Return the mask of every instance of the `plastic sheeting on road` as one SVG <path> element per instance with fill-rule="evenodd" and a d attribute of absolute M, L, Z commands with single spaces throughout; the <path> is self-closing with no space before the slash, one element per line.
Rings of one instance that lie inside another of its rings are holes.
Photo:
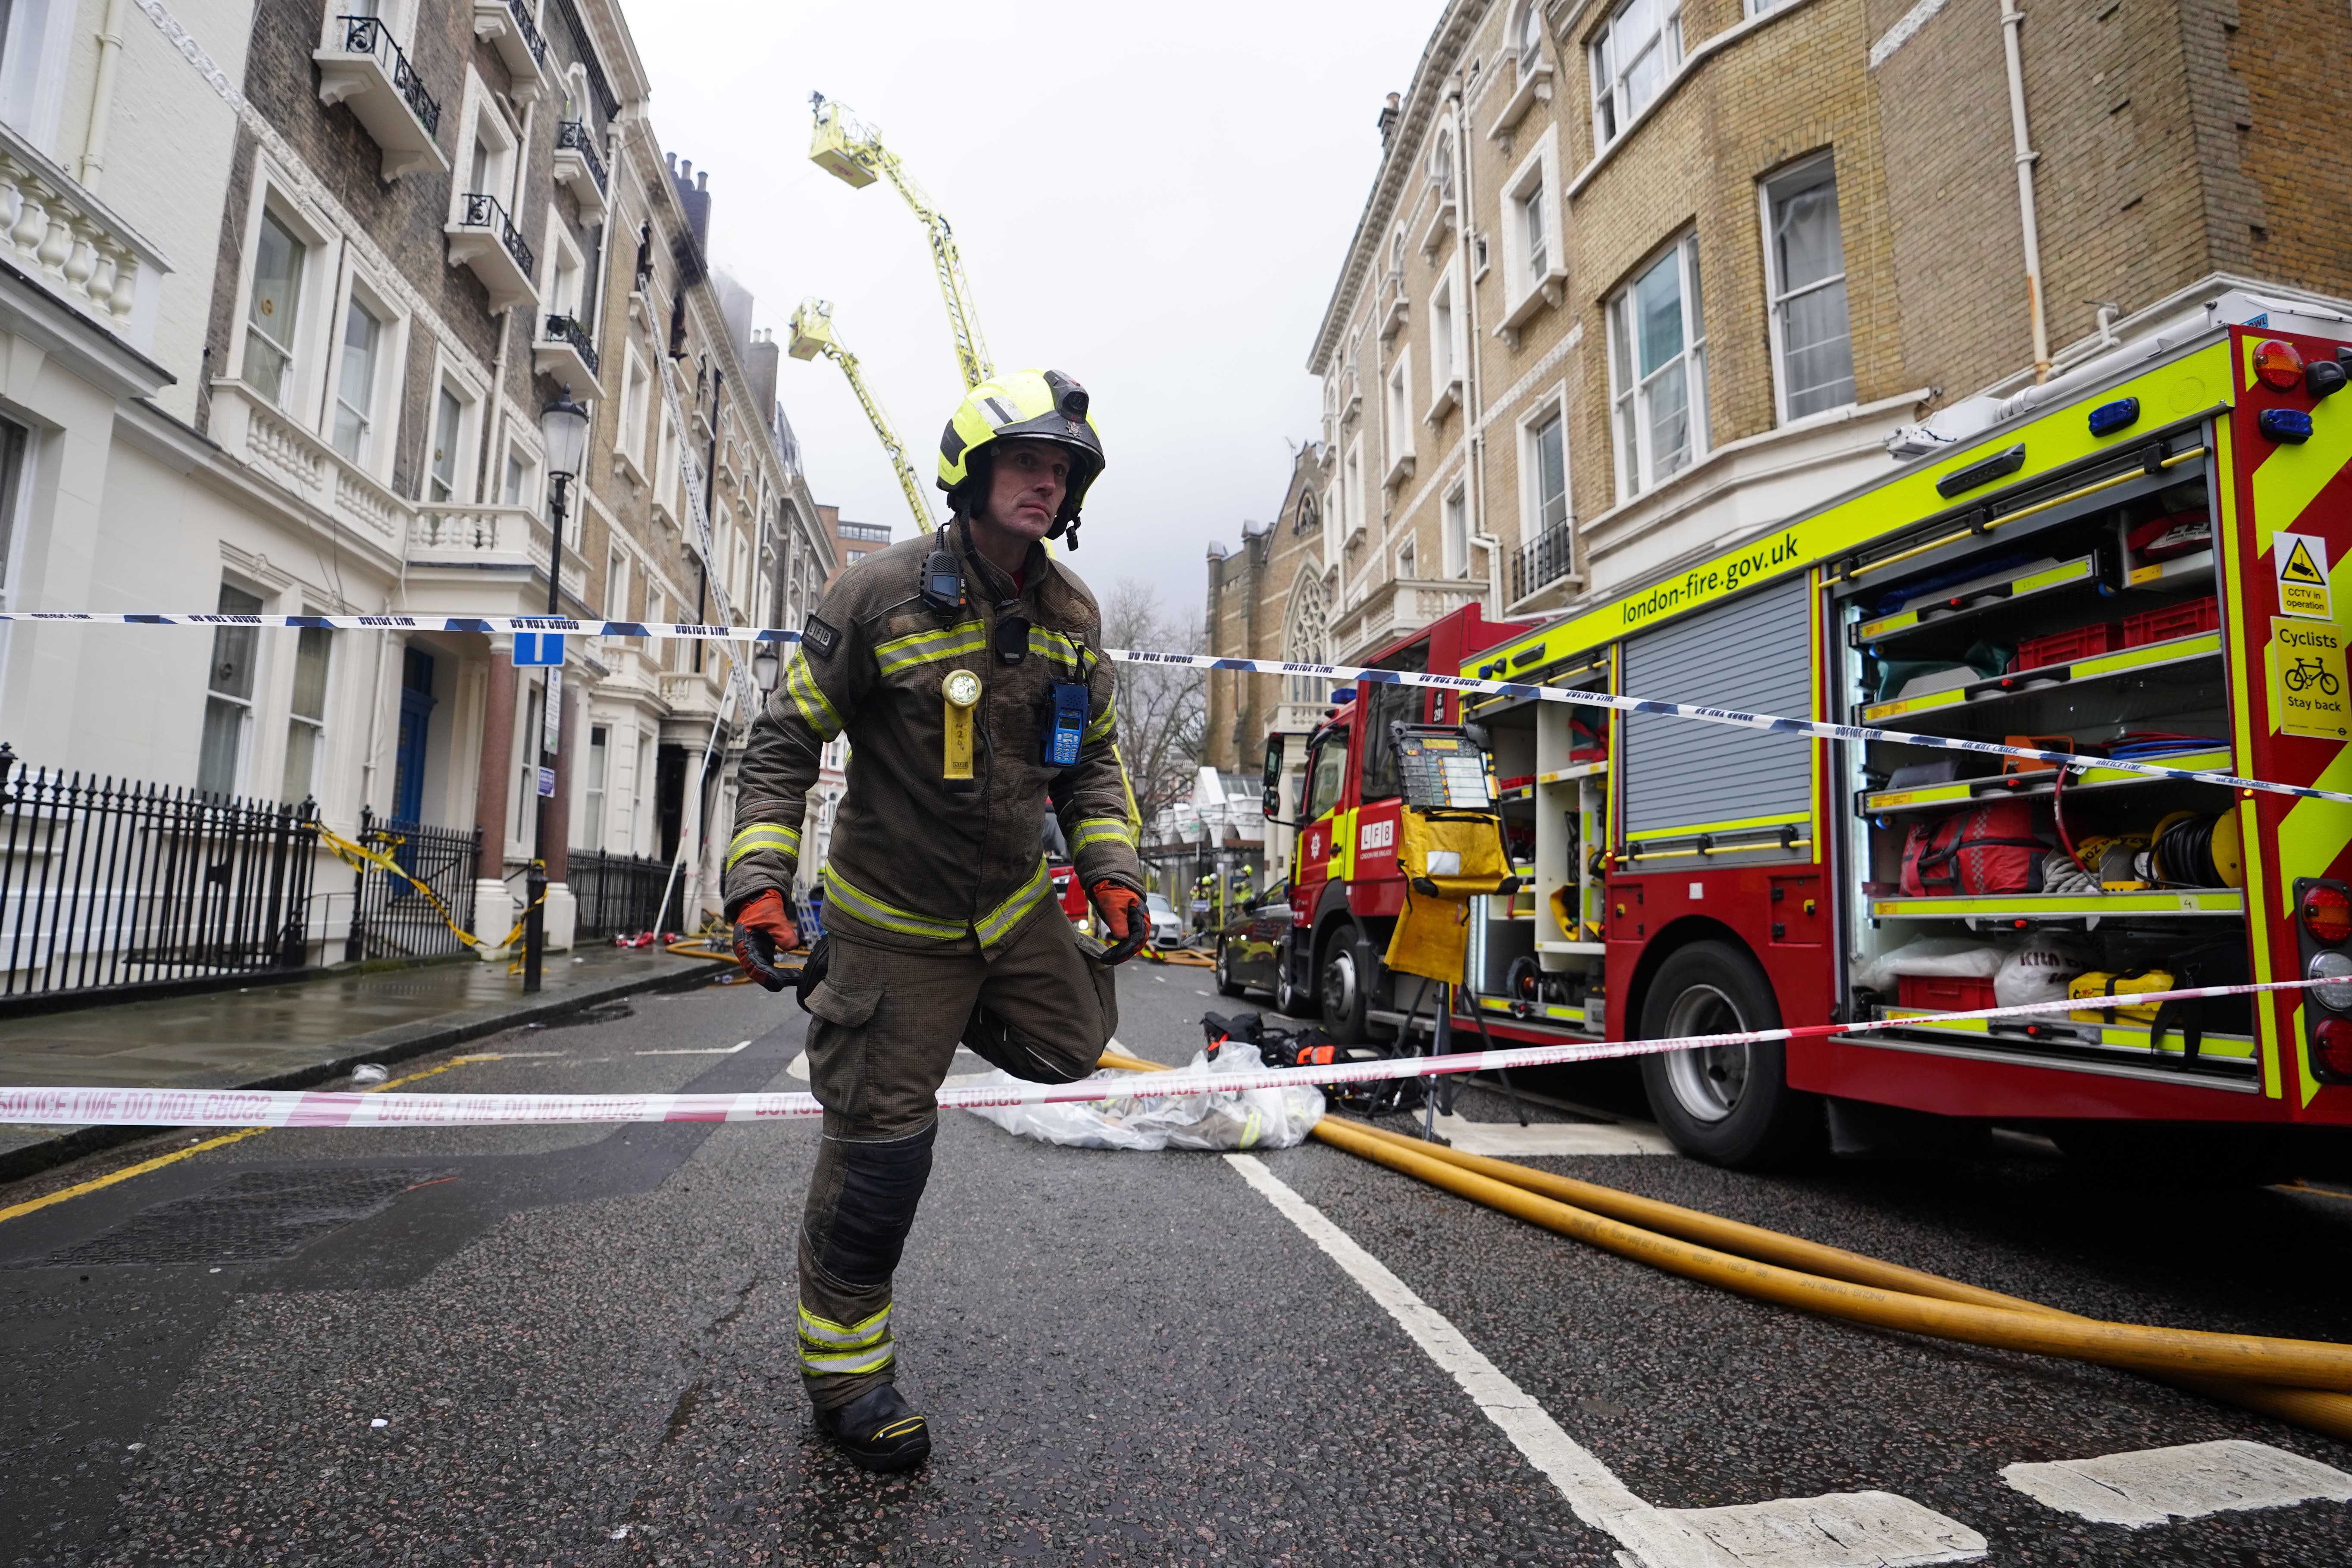
<path fill-rule="evenodd" d="M 1218 1151 L 1290 1148 L 1303 1142 L 1325 1112 L 1324 1095 L 1310 1086 L 1286 1086 L 1174 1096 L 1137 1095 L 1097 1102 L 1034 1103 L 966 1109 L 1018 1135 L 1071 1147 L 1146 1151 L 1173 1148 Z M 1189 1069 L 1212 1076 L 1260 1071 L 1265 1065 L 1256 1047 L 1235 1040 L 1225 1045 L 1213 1061 L 1203 1050 L 1193 1057 Z M 968 1079 L 972 1087 L 1014 1084 L 1019 1081 L 1000 1071 Z M 1145 1074 L 1110 1071 L 1092 1075 L 1097 1079 L 1145 1078 Z"/>

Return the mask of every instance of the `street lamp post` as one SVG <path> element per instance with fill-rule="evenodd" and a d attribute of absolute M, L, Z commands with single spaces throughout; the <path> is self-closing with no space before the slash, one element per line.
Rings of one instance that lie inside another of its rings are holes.
<path fill-rule="evenodd" d="M 560 731 L 561 716 L 554 707 L 561 700 L 555 665 L 542 679 L 541 717 L 538 734 L 529 741 L 539 763 L 533 772 L 537 795 L 532 858 L 526 876 L 523 992 L 534 994 L 541 990 L 545 940 L 544 899 L 548 884 L 545 859 L 551 791 L 539 784 L 557 763 L 547 742 L 550 730 Z M 581 469 L 590 421 L 589 411 L 572 398 L 568 385 L 558 398 L 542 408 L 540 422 L 550 481 L 551 519 L 547 613 L 551 618 L 560 615 L 561 561 L 568 483 Z"/>

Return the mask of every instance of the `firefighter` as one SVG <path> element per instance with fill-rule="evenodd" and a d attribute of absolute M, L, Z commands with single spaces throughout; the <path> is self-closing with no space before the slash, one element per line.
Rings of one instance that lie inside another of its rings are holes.
<path fill-rule="evenodd" d="M 798 942 L 791 889 L 806 801 L 824 746 L 839 733 L 851 738 L 847 779 L 822 873 L 825 932 L 799 974 L 812 1088 L 825 1111 L 799 1245 L 801 1372 L 820 1427 L 866 1469 L 904 1470 L 929 1455 L 929 1429 L 896 1390 L 891 1279 L 930 1170 L 940 1088 L 959 1042 L 1022 1079 L 1068 1082 L 1090 1073 L 1117 1023 L 1113 966 L 1132 956 L 1148 935 L 1132 796 L 1117 748 L 1112 671 L 1100 654 L 1100 616 L 1087 588 L 1040 541 L 1076 532 L 1084 499 L 1105 463 L 1084 388 L 1058 372 L 1021 371 L 974 386 L 953 414 L 942 440 L 938 480 L 951 500 L 949 525 L 870 555 L 844 571 L 810 618 L 750 737 L 740 768 L 740 827 L 727 852 L 726 906 L 742 967 L 772 991 L 791 983 L 774 960 Z M 1080 938 L 1056 904 L 1037 825 L 1052 809 L 1109 945 Z"/>

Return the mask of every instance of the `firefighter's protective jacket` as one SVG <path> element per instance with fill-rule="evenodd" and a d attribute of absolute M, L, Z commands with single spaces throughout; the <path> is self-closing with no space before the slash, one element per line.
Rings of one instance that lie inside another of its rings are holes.
<path fill-rule="evenodd" d="M 972 936 L 992 955 L 1054 898 L 1040 837 L 1049 801 L 1068 842 L 1082 886 L 1110 880 L 1142 890 L 1130 795 L 1117 746 L 1113 670 L 1100 654 L 1100 613 L 1084 584 L 1038 546 L 1031 548 L 1018 594 L 1002 572 L 972 559 L 953 525 L 943 533 L 963 566 L 965 605 L 945 612 L 920 596 L 920 574 L 942 535 L 918 535 L 850 565 L 825 595 L 751 730 L 740 768 L 736 831 L 728 851 L 725 887 L 729 915 L 765 889 L 790 891 L 823 746 L 845 732 L 850 742 L 846 790 L 835 818 L 823 880 L 828 930 L 846 920 L 868 942 L 919 951 Z M 970 779 L 958 788 L 946 776 L 946 677 L 960 669 L 979 677 Z M 1087 714 L 1076 764 L 1049 766 L 1045 748 L 1054 682 L 1084 685 Z M 993 647 L 1000 619 L 1028 619 L 1025 658 L 1004 664 Z"/>

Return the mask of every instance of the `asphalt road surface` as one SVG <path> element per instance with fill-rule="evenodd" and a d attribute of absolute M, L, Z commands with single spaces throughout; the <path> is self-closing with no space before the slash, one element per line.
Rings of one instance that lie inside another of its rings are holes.
<path fill-rule="evenodd" d="M 1731 1297 L 1554 1237 L 1318 1144 L 1253 1156 L 1110 1153 L 1045 1147 L 948 1112 L 929 1197 L 899 1274 L 901 1384 L 934 1423 L 936 1456 L 912 1477 L 866 1477 L 814 1434 L 794 1373 L 793 1236 L 814 1125 L 262 1132 L 0 1224 L 0 1564 L 424 1563 L 1509 1563 L 1847 1568 L 1897 1563 L 2294 1564 L 2352 1563 L 2352 1456 L 2342 1445 L 2120 1373 L 1869 1331 Z M 2087 1179 L 2048 1152 L 2012 1143 L 1997 1157 L 1927 1168 L 1852 1164 L 1773 1179 L 1729 1174 L 1667 1155 L 1548 1158 L 1533 1162 L 2107 1318 L 2352 1340 L 2352 1199 L 2272 1189 L 2191 1197 Z M 499 1037 L 417 1088 L 469 1091 L 793 1089 L 803 1016 L 753 987 L 640 998 L 595 1020 Z M 1121 1043 L 1166 1062 L 1188 1057 L 1211 995 L 1204 971 L 1126 970 Z M 0 1191 L 0 1209 L 201 1142 L 184 1132 Z M 1546 1081 L 1556 1098 L 1622 1099 L 1622 1074 Z M 1472 1092 L 1465 1114 L 1501 1121 L 1500 1098 Z"/>

